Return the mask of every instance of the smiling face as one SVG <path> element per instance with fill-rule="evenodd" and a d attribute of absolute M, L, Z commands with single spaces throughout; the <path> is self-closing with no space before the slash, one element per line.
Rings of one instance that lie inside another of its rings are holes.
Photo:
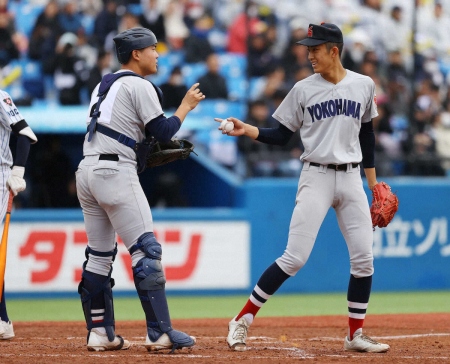
<path fill-rule="evenodd" d="M 326 73 L 333 65 L 333 51 L 335 54 L 338 48 L 333 48 L 328 51 L 326 43 L 315 46 L 311 46 L 307 47 L 308 49 L 308 59 L 311 63 L 313 69 L 315 73 Z"/>

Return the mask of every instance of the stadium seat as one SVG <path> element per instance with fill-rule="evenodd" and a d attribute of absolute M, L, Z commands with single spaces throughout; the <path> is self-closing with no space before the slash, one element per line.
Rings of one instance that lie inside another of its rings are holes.
<path fill-rule="evenodd" d="M 19 61 L 22 71 L 21 80 L 22 82 L 22 86 L 27 93 L 34 98 L 38 98 L 41 99 L 45 97 L 45 88 L 44 81 L 42 75 L 42 67 L 40 62 L 31 60 L 27 58 L 23 58 Z"/>
<path fill-rule="evenodd" d="M 182 72 L 186 86 L 189 88 L 190 87 L 195 83 L 197 82 L 197 80 L 207 72 L 207 68 L 205 64 L 206 63 L 194 63 L 190 64 L 186 64 L 182 66 Z"/>
<path fill-rule="evenodd" d="M 216 53 L 222 53 L 226 52 L 227 41 L 227 37 L 228 35 L 226 31 L 216 28 L 214 28 L 209 32 L 208 36 L 208 40 L 210 43 L 213 49 Z"/>
<path fill-rule="evenodd" d="M 133 14 L 138 16 L 142 14 L 142 8 L 141 4 L 128 4 L 126 8 L 127 8 L 127 11 Z"/>
<path fill-rule="evenodd" d="M 44 9 L 44 5 L 39 5 L 27 3 L 23 3 L 15 1 L 8 1 L 8 10 L 15 14 L 15 24 L 18 31 L 24 34 L 28 37 L 30 37 L 33 28 L 36 20 L 39 15 Z"/>
<path fill-rule="evenodd" d="M 220 71 L 223 76 L 227 78 L 246 78 L 247 61 L 246 56 L 232 53 L 224 53 L 219 55 Z"/>
<path fill-rule="evenodd" d="M 188 114 L 189 122 L 182 124 L 191 129 L 210 129 L 208 130 L 214 129 L 218 126 L 214 119 L 215 117 L 220 118 L 225 118 L 232 116 L 242 119 L 245 118 L 247 111 L 247 102 L 222 100 L 208 100 L 206 99 L 199 103 L 197 107 Z"/>
<path fill-rule="evenodd" d="M 260 77 L 254 77 L 250 78 L 249 82 L 248 99 L 251 100 L 255 100 L 259 98 L 262 94 L 267 81 L 266 77 L 262 76 Z"/>
<path fill-rule="evenodd" d="M 241 77 L 237 78 L 233 78 L 229 77 L 228 79 L 227 77 L 227 83 L 229 98 L 231 100 L 247 100 L 248 96 L 248 83 L 246 79 L 246 78 Z"/>
<path fill-rule="evenodd" d="M 88 15 L 84 14 L 86 15 L 83 15 L 81 21 L 86 34 L 88 35 L 92 35 L 93 34 L 95 19 L 95 17 Z"/>
<path fill-rule="evenodd" d="M 184 54 L 181 52 L 172 52 L 162 55 L 160 55 L 158 59 L 158 71 L 156 75 L 149 76 L 149 80 L 155 84 L 160 85 L 164 83 L 169 79 L 172 69 L 176 66 L 182 66 L 184 59 Z"/>

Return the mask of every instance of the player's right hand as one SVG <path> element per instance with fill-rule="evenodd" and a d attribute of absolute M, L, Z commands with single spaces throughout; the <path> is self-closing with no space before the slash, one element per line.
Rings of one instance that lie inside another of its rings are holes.
<path fill-rule="evenodd" d="M 26 183 L 23 177 L 25 168 L 23 167 L 18 166 L 14 166 L 12 169 L 11 173 L 6 183 L 8 188 L 13 192 L 14 196 L 17 196 L 18 193 L 25 190 L 26 188 Z"/>
<path fill-rule="evenodd" d="M 234 126 L 233 130 L 229 132 L 222 132 L 230 136 L 241 136 L 245 134 L 245 123 L 238 119 L 234 117 L 228 117 L 227 120 L 233 122 Z M 221 123 L 225 119 L 218 118 L 214 118 L 215 122 Z"/>
<path fill-rule="evenodd" d="M 201 100 L 205 99 L 205 96 L 198 87 L 200 83 L 195 83 L 187 92 L 181 103 L 183 106 L 183 104 L 187 106 L 191 110 L 193 110 L 198 104 Z"/>

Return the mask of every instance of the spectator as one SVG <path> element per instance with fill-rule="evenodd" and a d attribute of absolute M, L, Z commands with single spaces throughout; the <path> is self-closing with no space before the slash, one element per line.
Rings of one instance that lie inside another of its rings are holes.
<path fill-rule="evenodd" d="M 172 70 L 168 81 L 160 86 L 164 96 L 163 101 L 163 109 L 166 110 L 171 109 L 175 109 L 179 106 L 187 91 L 187 86 L 183 82 L 183 78 L 180 66 L 175 66 Z M 202 84 L 202 91 L 204 88 Z"/>
<path fill-rule="evenodd" d="M 103 0 L 79 0 L 79 6 L 80 12 L 86 16 L 93 17 L 97 16 L 102 10 L 103 10 L 105 1 Z"/>
<path fill-rule="evenodd" d="M 77 56 L 77 38 L 75 34 L 71 33 L 65 33 L 58 42 L 56 53 L 56 64 L 54 76 L 54 82 L 59 94 L 59 101 L 61 105 L 77 105 L 81 104 L 81 97 L 80 92 L 87 80 L 86 74 L 86 62 Z"/>
<path fill-rule="evenodd" d="M 94 26 L 92 38 L 93 41 L 97 46 L 102 48 L 105 47 L 105 42 L 107 35 L 113 32 L 117 32 L 119 21 L 119 17 L 117 13 L 117 5 L 116 0 L 106 0 L 103 10 L 98 14 L 94 21 Z"/>
<path fill-rule="evenodd" d="M 232 53 L 247 54 L 247 41 L 251 35 L 254 35 L 266 29 L 266 25 L 258 18 L 258 4 L 254 1 L 250 0 L 245 2 L 246 8 L 234 21 L 230 26 L 228 30 L 228 42 L 227 51 Z"/>
<path fill-rule="evenodd" d="M 144 0 L 142 6 L 143 10 L 139 17 L 139 21 L 142 26 L 151 30 L 155 34 L 158 44 L 166 42 L 166 33 L 164 23 L 164 15 L 161 7 L 158 0 Z"/>
<path fill-rule="evenodd" d="M 287 83 L 285 82 L 286 76 L 285 70 L 282 66 L 278 66 L 271 69 L 270 68 L 264 76 L 264 85 L 258 98 L 270 99 L 277 90 L 282 89 L 287 89 Z"/>
<path fill-rule="evenodd" d="M 207 99 L 228 99 L 228 90 L 226 80 L 219 72 L 220 67 L 218 54 L 213 53 L 208 56 L 206 61 L 207 69 L 207 73 L 199 78 L 197 82 L 199 82 L 203 93 Z"/>
<path fill-rule="evenodd" d="M 311 64 L 308 59 L 308 50 L 306 47 L 302 47 L 297 44 L 298 41 L 306 37 L 308 25 L 307 21 L 300 18 L 296 18 L 290 22 L 290 38 L 283 53 L 281 57 L 281 63 L 286 73 L 286 79 L 289 80 L 293 76 L 296 71 L 298 67 L 308 67 L 312 69 Z"/>
<path fill-rule="evenodd" d="M 387 53 L 394 52 L 399 52 L 401 59 L 401 63 L 406 62 L 410 63 L 411 45 L 410 39 L 412 35 L 412 31 L 404 21 L 403 18 L 403 8 L 395 4 L 391 9 L 389 18 L 385 18 L 383 26 L 382 39 L 384 47 Z"/>
<path fill-rule="evenodd" d="M 434 137 L 436 144 L 436 148 L 437 156 L 442 160 L 441 164 L 446 172 L 447 175 L 450 176 L 450 111 L 447 110 L 440 113 L 436 118 L 435 124 L 433 126 L 433 131 Z"/>
<path fill-rule="evenodd" d="M 400 51 L 393 51 L 388 54 L 388 61 L 386 73 L 386 92 L 391 110 L 395 110 L 397 114 L 409 115 L 411 106 L 412 96 L 410 77 L 405 69 Z M 377 97 L 381 96 L 381 93 L 377 89 Z"/>
<path fill-rule="evenodd" d="M 19 51 L 16 46 L 13 40 L 12 35 L 8 27 L 8 15 L 4 13 L 0 13 L 0 67 L 2 68 L 8 64 L 9 64 L 11 60 L 19 58 Z"/>
<path fill-rule="evenodd" d="M 293 77 L 294 79 L 294 83 L 298 82 L 312 75 L 313 73 L 313 71 L 311 67 L 301 66 L 296 69 L 296 70 Z M 290 87 L 288 86 L 288 90 L 289 89 L 293 87 Z"/>
<path fill-rule="evenodd" d="M 436 143 L 427 132 L 420 132 L 411 135 L 411 142 L 412 148 L 407 157 L 405 167 L 405 174 L 415 176 L 445 176 L 446 173 L 441 164 L 436 152 Z"/>
<path fill-rule="evenodd" d="M 164 22 L 166 34 L 166 39 L 170 50 L 181 50 L 184 44 L 184 40 L 189 36 L 189 30 L 185 23 L 183 19 L 184 13 L 184 6 L 182 1 L 178 0 L 170 0 L 166 8 L 164 15 Z"/>
<path fill-rule="evenodd" d="M 208 33 L 212 28 L 213 24 L 213 20 L 208 14 L 204 14 L 193 22 L 194 24 L 190 31 L 189 36 L 184 40 L 185 60 L 188 64 L 189 63 L 205 62 L 208 56 L 213 53 L 213 49 L 208 39 Z"/>
<path fill-rule="evenodd" d="M 8 9 L 8 0 L 0 0 L 0 13 L 6 16 L 6 19 L 1 20 L 5 23 L 6 23 L 6 27 L 11 34 L 14 34 L 16 31 L 15 21 L 15 17 L 14 13 L 10 12 Z"/>
<path fill-rule="evenodd" d="M 107 74 L 112 72 L 111 65 L 111 53 L 102 49 L 98 52 L 98 56 L 96 64 L 90 71 L 89 77 L 87 81 L 87 86 L 89 95 L 91 95 L 96 86 L 99 84 L 103 76 Z"/>
<path fill-rule="evenodd" d="M 429 79 L 425 79 L 417 87 L 418 91 L 414 106 L 413 113 L 411 121 L 411 125 L 413 129 L 413 132 L 416 131 L 420 133 L 428 130 L 429 127 L 437 114 L 438 114 L 442 107 L 441 100 L 440 102 L 439 86 Z"/>
<path fill-rule="evenodd" d="M 343 57 L 343 61 L 342 61 L 344 68 L 348 69 L 355 72 L 361 73 L 362 64 L 365 56 L 367 52 L 373 49 L 371 41 L 368 35 L 364 30 L 359 28 L 355 28 L 348 36 L 349 40 L 349 44 L 344 48 Z"/>
<path fill-rule="evenodd" d="M 428 13 L 424 12 L 418 24 L 420 35 L 425 38 L 430 46 L 428 50 L 432 52 L 428 54 L 443 59 L 448 62 L 450 59 L 449 52 L 450 54 L 450 41 L 448 35 L 450 32 L 450 18 L 443 8 L 442 1 L 436 1 L 432 11 Z"/>
<path fill-rule="evenodd" d="M 28 55 L 30 59 L 41 61 L 44 75 L 52 75 L 54 71 L 54 65 L 56 54 L 56 46 L 58 38 L 64 33 L 60 26 L 58 18 L 59 10 L 58 4 L 55 0 L 51 0 L 47 4 L 44 9 L 37 18 L 31 33 L 29 44 Z"/>
<path fill-rule="evenodd" d="M 291 151 L 295 154 L 294 149 L 298 148 L 298 153 L 300 150 L 300 145 L 291 145 L 283 147 L 265 144 L 249 138 L 238 138 L 238 148 L 240 155 L 246 158 L 246 177 L 264 177 L 275 176 L 283 174 L 283 170 L 287 171 L 286 164 L 280 169 L 280 162 L 284 160 L 291 160 Z M 245 122 L 259 128 L 267 128 L 274 127 L 276 121 L 270 116 L 270 109 L 266 101 L 260 99 L 250 102 L 248 109 L 248 114 Z M 296 157 L 300 158 L 300 153 Z M 297 142 L 300 140 L 298 136 Z M 298 173 L 301 171 L 298 169 Z"/>
<path fill-rule="evenodd" d="M 142 26 L 139 21 L 139 17 L 135 14 L 130 12 L 126 12 L 122 17 L 119 23 L 118 32 L 119 33 L 125 30 L 137 27 L 142 27 Z"/>
<path fill-rule="evenodd" d="M 80 29 L 83 28 L 82 22 L 82 18 L 81 14 L 77 11 L 77 2 L 69 0 L 64 0 L 62 10 L 58 15 L 58 19 L 60 27 L 62 28 L 63 32 L 69 32 L 77 34 Z"/>
<path fill-rule="evenodd" d="M 84 28 L 80 28 L 76 35 L 77 35 L 77 56 L 85 61 L 87 69 L 90 70 L 94 67 L 97 61 L 98 55 L 98 50 L 88 42 L 88 38 L 86 32 Z"/>
<path fill-rule="evenodd" d="M 362 4 L 358 15 L 360 16 L 358 27 L 365 31 L 365 32 L 371 40 L 373 48 L 376 52 L 377 57 L 380 59 L 384 59 L 385 53 L 382 36 L 383 32 L 379 30 L 383 28 L 383 24 L 385 24 L 388 16 L 383 12 L 381 10 L 381 4 L 382 0 L 362 0 Z"/>
<path fill-rule="evenodd" d="M 139 18 L 137 15 L 130 12 L 125 12 L 121 18 L 117 29 L 108 34 L 105 40 L 105 49 L 113 54 L 115 51 L 115 45 L 113 39 L 117 34 L 126 30 L 137 27 L 143 27 L 139 22 Z M 113 70 L 117 70 L 121 66 L 116 57 L 112 57 L 112 66 Z"/>
<path fill-rule="evenodd" d="M 269 43 L 265 33 L 260 33 L 250 37 L 249 41 L 248 58 L 248 65 L 247 69 L 249 77 L 260 77 L 266 75 L 270 71 L 278 64 L 278 60 L 273 54 L 271 48 L 271 44 Z"/>
<path fill-rule="evenodd" d="M 373 129 L 374 129 L 376 145 L 375 150 L 375 158 L 377 162 L 377 175 L 384 176 L 392 176 L 396 174 L 394 163 L 402 158 L 401 140 L 398 137 L 394 136 L 394 131 L 391 124 L 392 113 L 387 103 L 379 99 L 377 102 L 378 117 L 373 119 Z"/>

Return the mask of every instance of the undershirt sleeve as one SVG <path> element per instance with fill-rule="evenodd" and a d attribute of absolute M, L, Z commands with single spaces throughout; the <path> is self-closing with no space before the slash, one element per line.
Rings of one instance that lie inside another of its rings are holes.
<path fill-rule="evenodd" d="M 288 143 L 294 133 L 294 132 L 289 129 L 280 122 L 278 128 L 258 128 L 259 134 L 256 140 L 266 144 L 279 145 L 284 145 Z"/>
<path fill-rule="evenodd" d="M 362 163 L 364 168 L 375 168 L 375 136 L 373 128 L 373 124 L 372 120 L 361 124 L 361 127 L 359 135 L 359 140 L 361 148 L 362 154 Z"/>
<path fill-rule="evenodd" d="M 168 142 L 175 134 L 179 130 L 181 126 L 181 121 L 176 115 L 166 118 L 163 114 L 149 121 L 145 127 L 148 132 L 151 136 L 155 137 L 155 139 L 161 142 Z"/>

